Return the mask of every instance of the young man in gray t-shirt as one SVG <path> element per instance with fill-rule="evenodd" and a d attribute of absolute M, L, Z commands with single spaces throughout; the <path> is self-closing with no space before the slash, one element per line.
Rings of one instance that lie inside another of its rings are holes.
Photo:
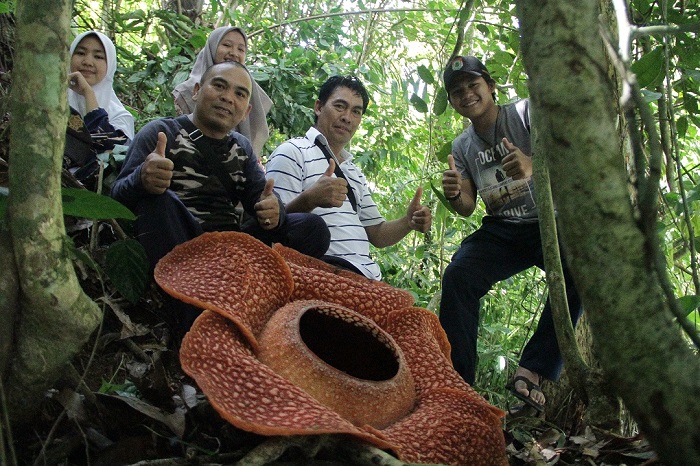
<path fill-rule="evenodd" d="M 495 102 L 495 82 L 485 66 L 475 57 L 457 56 L 450 61 L 444 73 L 444 81 L 450 103 L 455 110 L 473 123 L 453 141 L 452 154 L 448 157 L 449 169 L 444 172 L 442 182 L 445 196 L 457 213 L 466 217 L 475 212 L 477 193 L 485 203 L 487 213 L 480 228 L 464 239 L 443 275 L 440 320 L 452 347 L 452 358 L 455 368 L 469 384 L 473 384 L 476 372 L 479 301 L 495 284 L 533 266 L 544 268 L 532 174 L 529 111 L 528 99 L 501 106 Z M 549 301 L 547 301 L 535 332 L 527 344 L 509 388 L 514 395 L 539 411 L 543 409 L 545 398 L 539 386 L 542 378 L 558 380 L 562 366 L 562 360 L 556 339 Z M 571 321 L 576 322 L 583 310 L 568 269 L 563 263 Z"/>

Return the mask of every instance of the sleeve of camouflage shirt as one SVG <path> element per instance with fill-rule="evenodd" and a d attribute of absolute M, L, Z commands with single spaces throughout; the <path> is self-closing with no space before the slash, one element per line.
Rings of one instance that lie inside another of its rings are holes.
<path fill-rule="evenodd" d="M 128 207 L 133 209 L 140 198 L 154 195 L 146 192 L 142 185 L 140 176 L 142 164 L 148 155 L 155 150 L 158 138 L 158 132 L 164 132 L 167 137 L 166 155 L 168 154 L 177 131 L 170 125 L 166 124 L 167 120 L 154 120 L 143 127 L 135 136 L 127 152 L 124 164 L 111 189 L 111 196 Z"/>

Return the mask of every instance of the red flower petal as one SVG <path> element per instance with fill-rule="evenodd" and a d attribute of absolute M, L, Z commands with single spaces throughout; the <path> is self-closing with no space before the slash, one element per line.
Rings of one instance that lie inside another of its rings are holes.
<path fill-rule="evenodd" d="M 269 247 L 251 236 L 240 232 L 211 232 L 179 245 L 159 261 L 154 272 L 156 282 L 169 294 L 187 303 L 217 312 L 235 322 L 253 347 L 257 347 L 257 336 L 273 312 L 287 302 L 293 287 L 292 277 L 284 259 Z"/>
<path fill-rule="evenodd" d="M 450 347 L 445 334 L 436 315 L 426 309 L 414 307 L 391 312 L 383 328 L 391 335 L 402 349 L 414 379 L 419 396 L 424 391 L 435 388 L 453 388 L 458 389 L 466 393 L 476 401 L 488 406 L 499 417 L 506 413 L 492 406 L 468 384 L 461 377 L 454 369 L 450 360 Z"/>
<path fill-rule="evenodd" d="M 304 267 L 323 271 L 344 277 L 353 280 L 364 281 L 368 279 L 360 274 L 335 266 L 315 258 L 301 253 L 294 249 L 284 246 L 279 243 L 275 243 L 273 247 L 285 260 L 287 263 L 294 264 Z"/>
<path fill-rule="evenodd" d="M 383 448 L 392 448 L 392 444 L 386 441 L 379 432 L 369 433 L 356 427 L 257 360 L 250 346 L 237 327 L 227 319 L 214 312 L 204 311 L 197 319 L 183 340 L 180 352 L 180 360 L 184 371 L 193 378 L 208 398 L 211 404 L 222 417 L 238 428 L 262 435 L 312 435 L 330 433 L 340 433 L 349 434 Z"/>
<path fill-rule="evenodd" d="M 290 300 L 321 300 L 341 305 L 375 321 L 381 326 L 390 311 L 412 306 L 415 302 L 413 295 L 406 291 L 398 289 L 380 281 L 372 280 L 360 275 L 330 266 L 322 262 L 300 254 L 283 246 L 275 245 L 275 249 L 281 252 L 288 261 L 294 283 L 294 289 Z"/>
<path fill-rule="evenodd" d="M 398 445 L 398 457 L 403 461 L 410 462 L 473 466 L 508 466 L 508 461 L 506 455 L 505 442 L 500 420 L 487 406 L 472 399 L 468 394 L 454 389 L 444 388 L 429 390 L 420 400 L 417 409 L 411 414 L 388 428 L 375 433 L 381 433 Z M 372 428 L 367 430 L 375 432 Z"/>

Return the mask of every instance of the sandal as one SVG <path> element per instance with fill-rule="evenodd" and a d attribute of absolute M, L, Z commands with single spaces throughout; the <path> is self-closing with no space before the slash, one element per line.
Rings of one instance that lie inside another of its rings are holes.
<path fill-rule="evenodd" d="M 517 390 L 515 387 L 516 382 L 521 381 L 525 383 L 531 396 L 533 390 L 542 392 L 542 391 L 538 384 L 536 384 L 527 378 L 523 376 L 516 376 L 506 387 L 514 396 L 528 405 L 534 408 L 539 413 L 544 412 L 544 405 L 535 401 L 529 396 L 527 396 Z"/>

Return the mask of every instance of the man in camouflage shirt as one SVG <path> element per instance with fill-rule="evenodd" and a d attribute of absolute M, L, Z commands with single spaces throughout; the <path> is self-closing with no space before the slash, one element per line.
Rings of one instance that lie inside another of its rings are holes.
<path fill-rule="evenodd" d="M 273 191 L 273 181 L 265 181 L 265 175 L 248 139 L 232 130 L 250 111 L 251 77 L 245 66 L 235 62 L 225 62 L 211 67 L 204 74 L 194 93 L 195 108 L 192 114 L 174 118 L 164 118 L 150 122 L 139 131 L 129 148 L 124 165 L 112 188 L 111 195 L 134 211 L 138 217 L 135 225 L 137 238 L 145 248 L 152 267 L 176 245 L 193 238 L 205 231 L 242 230 L 268 244 L 278 242 L 311 256 L 320 257 L 326 252 L 331 237 L 324 221 L 313 214 L 287 214 L 282 203 Z M 240 202 L 251 219 L 240 228 L 240 218 L 234 207 Z M 189 322 L 196 316 L 188 316 L 184 319 Z"/>

